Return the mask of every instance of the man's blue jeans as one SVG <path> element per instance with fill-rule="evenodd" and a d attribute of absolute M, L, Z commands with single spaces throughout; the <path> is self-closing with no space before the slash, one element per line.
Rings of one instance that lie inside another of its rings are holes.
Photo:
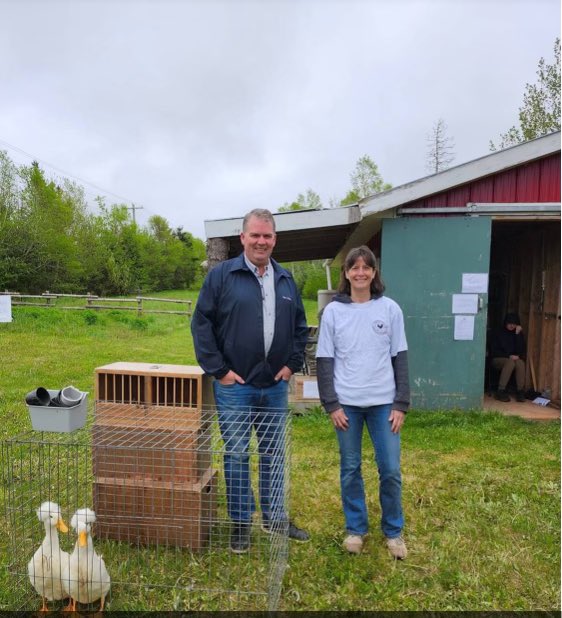
<path fill-rule="evenodd" d="M 222 385 L 215 379 L 214 391 L 220 429 L 224 444 L 224 470 L 227 493 L 228 512 L 231 519 L 238 522 L 249 522 L 255 506 L 250 477 L 250 442 L 252 426 L 255 430 L 258 444 L 259 462 L 259 489 L 262 517 L 265 522 L 286 520 L 285 505 L 285 477 L 284 473 L 286 441 L 286 430 L 288 409 L 287 404 L 288 382 L 281 380 L 271 387 L 262 389 L 245 384 Z"/>
<path fill-rule="evenodd" d="M 363 426 L 366 425 L 375 451 L 375 458 L 379 475 L 379 496 L 382 513 L 381 526 L 383 534 L 389 538 L 400 536 L 404 523 L 401 501 L 400 434 L 391 433 L 391 424 L 388 419 L 391 411 L 391 404 L 363 408 L 346 405 L 342 406 L 349 420 L 349 428 L 345 431 L 336 430 L 340 452 L 340 472 L 341 492 L 346 528 L 349 534 L 365 535 L 368 531 L 368 519 L 363 479 L 361 472 Z"/>

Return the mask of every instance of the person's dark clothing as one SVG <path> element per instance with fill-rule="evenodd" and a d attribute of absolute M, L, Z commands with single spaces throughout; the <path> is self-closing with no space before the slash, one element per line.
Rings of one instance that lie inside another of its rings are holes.
<path fill-rule="evenodd" d="M 220 263 L 209 272 L 201 289 L 191 324 L 191 328 L 198 362 L 205 372 L 220 380 L 231 369 L 243 378 L 245 382 L 259 388 L 267 388 L 275 384 L 275 376 L 284 365 L 294 373 L 301 370 L 304 360 L 304 350 L 307 342 L 308 330 L 304 308 L 292 275 L 271 258 L 270 262 L 274 271 L 276 296 L 275 331 L 269 354 L 265 356 L 261 288 L 254 274 L 248 269 L 243 254 L 237 257 Z"/>
<path fill-rule="evenodd" d="M 503 322 L 503 326 L 495 332 L 492 340 L 490 353 L 492 358 L 491 362 L 493 367 L 500 371 L 500 375 L 496 397 L 501 401 L 510 401 L 509 397 L 506 392 L 507 385 L 513 373 L 516 375 L 517 397 L 518 401 L 524 401 L 523 392 L 525 377 L 525 363 L 522 357 L 525 352 L 525 343 L 523 333 L 516 334 L 516 330 L 507 330 L 507 324 L 520 325 L 520 319 L 517 313 L 507 313 Z M 518 356 L 519 358 L 514 360 L 509 357 Z"/>
<path fill-rule="evenodd" d="M 500 329 L 496 331 L 492 340 L 491 353 L 491 358 L 508 358 L 512 355 L 523 356 L 525 352 L 525 343 L 523 333 L 516 334 L 516 331 L 510 331 L 505 328 L 505 323 L 519 324 L 519 321 L 510 321 L 504 322 L 504 326 Z"/>

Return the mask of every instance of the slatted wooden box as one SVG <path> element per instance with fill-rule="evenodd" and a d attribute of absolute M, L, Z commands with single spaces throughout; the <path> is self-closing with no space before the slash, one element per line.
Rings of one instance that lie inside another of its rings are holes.
<path fill-rule="evenodd" d="M 211 465 L 212 455 L 210 410 L 200 412 L 169 407 L 102 403 L 96 404 L 96 416 L 92 434 L 93 469 L 95 477 L 140 479 L 197 483 Z"/>
<path fill-rule="evenodd" d="M 215 405 L 212 389 L 212 378 L 206 375 L 199 366 L 121 362 L 117 362 L 96 368 L 95 393 L 96 401 L 126 404 L 138 404 L 154 406 L 177 407 L 198 410 Z"/>
<path fill-rule="evenodd" d="M 94 482 L 94 507 L 96 514 L 96 535 L 100 538 L 111 539 L 144 545 L 175 546 L 187 547 L 194 551 L 200 551 L 205 546 L 209 538 L 211 526 L 216 517 L 216 499 L 217 471 L 209 468 L 198 483 L 185 483 L 150 481 L 125 478 L 109 478 L 97 477 Z"/>

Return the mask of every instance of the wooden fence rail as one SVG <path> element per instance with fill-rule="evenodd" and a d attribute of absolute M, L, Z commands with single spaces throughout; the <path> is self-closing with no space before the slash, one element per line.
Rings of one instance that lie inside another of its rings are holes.
<path fill-rule="evenodd" d="M 192 301 L 188 300 L 138 296 L 126 298 L 112 298 L 100 297 L 94 294 L 60 294 L 47 291 L 39 295 L 23 294 L 16 292 L 3 291 L 0 295 L 11 295 L 13 306 L 33 306 L 39 308 L 54 308 L 68 310 L 113 310 L 136 311 L 138 315 L 147 314 L 163 314 L 184 315 L 191 319 L 192 311 Z M 187 306 L 186 310 L 178 310 L 150 309 L 145 307 L 144 303 L 155 303 L 173 303 Z M 67 299 L 86 299 L 86 305 L 64 306 L 56 304 L 58 298 Z M 123 306 L 119 303 L 134 303 L 134 305 Z M 39 299 L 35 303 L 33 299 Z M 32 299 L 30 303 L 28 299 Z"/>

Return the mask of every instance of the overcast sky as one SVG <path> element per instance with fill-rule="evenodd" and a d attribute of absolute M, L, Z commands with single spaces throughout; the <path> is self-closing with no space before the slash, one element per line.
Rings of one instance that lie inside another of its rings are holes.
<path fill-rule="evenodd" d="M 367 153 L 377 164 L 384 180 L 396 186 L 427 175 L 427 137 L 438 118 L 443 118 L 455 143 L 456 165 L 489 153 L 489 144 L 516 122 L 526 83 L 534 83 L 540 56 L 552 63 L 554 39 L 560 34 L 560 4 L 558 0 L 259 0 L 95 0 L 0 0 L 0 146 L 19 164 L 38 159 L 49 176 L 65 174 L 81 179 L 90 200 L 97 194 L 105 194 L 109 203 L 126 200 L 144 207 L 136 216 L 143 225 L 154 213 L 204 239 L 204 220 L 241 216 L 250 208 L 265 207 L 274 210 L 311 188 L 319 194 L 325 207 L 350 190 L 350 175 L 359 157 Z"/>

